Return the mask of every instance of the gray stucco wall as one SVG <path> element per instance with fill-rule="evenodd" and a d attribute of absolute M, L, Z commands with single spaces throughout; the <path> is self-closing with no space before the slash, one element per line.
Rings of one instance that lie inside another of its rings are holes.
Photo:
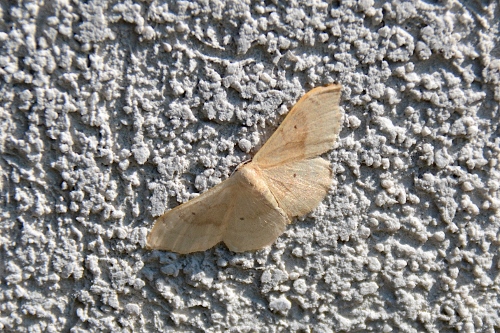
<path fill-rule="evenodd" d="M 500 7 L 496 1 L 245 1 L 0 1 L 0 330 L 7 332 L 152 332 L 168 331 L 249 332 L 492 332 L 500 330 L 499 306 L 500 180 L 499 160 L 500 44 L 499 37 Z M 303 93 L 316 86 L 334 82 L 344 85 L 341 106 L 345 114 L 340 140 L 327 155 L 336 176 L 329 195 L 313 213 L 294 222 L 272 247 L 253 253 L 234 254 L 221 245 L 202 253 L 182 255 L 145 249 L 145 238 L 157 216 L 227 178 L 239 163 L 252 157 Z"/>

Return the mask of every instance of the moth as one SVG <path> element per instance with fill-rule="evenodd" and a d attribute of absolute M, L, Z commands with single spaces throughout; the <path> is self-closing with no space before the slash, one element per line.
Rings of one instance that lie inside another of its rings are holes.
<path fill-rule="evenodd" d="M 332 172 L 329 162 L 319 156 L 332 148 L 340 130 L 342 114 L 339 107 L 341 85 L 333 84 L 312 89 L 301 98 L 291 110 L 281 124 L 250 162 L 241 164 L 229 178 L 195 198 L 168 211 L 157 219 L 147 239 L 147 246 L 151 249 L 167 250 L 183 254 L 206 250 L 223 241 L 231 251 L 240 252 L 261 249 L 272 244 L 283 232 L 292 219 L 310 212 L 323 200 L 329 190 L 332 180 Z"/>

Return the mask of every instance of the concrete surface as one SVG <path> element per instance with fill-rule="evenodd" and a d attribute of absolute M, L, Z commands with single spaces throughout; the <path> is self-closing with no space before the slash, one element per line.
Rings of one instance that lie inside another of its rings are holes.
<path fill-rule="evenodd" d="M 0 1 L 0 190 L 0 330 L 7 332 L 408 332 L 499 332 L 500 182 L 499 158 L 500 46 L 500 7 L 497 1 L 227 1 L 56 1 Z M 337 81 L 344 86 L 341 104 L 345 114 L 340 140 L 328 155 L 336 176 L 330 194 L 314 212 L 292 224 L 271 248 L 253 253 L 233 254 L 222 245 L 206 252 L 183 256 L 144 249 L 145 238 L 156 216 L 227 178 L 239 163 L 252 157 L 300 96 L 313 87 Z"/>

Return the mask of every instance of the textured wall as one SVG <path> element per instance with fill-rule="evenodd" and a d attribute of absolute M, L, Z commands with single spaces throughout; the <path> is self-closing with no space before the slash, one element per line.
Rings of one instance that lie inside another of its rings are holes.
<path fill-rule="evenodd" d="M 500 330 L 499 306 L 500 184 L 499 156 L 500 48 L 500 7 L 497 1 L 304 1 L 171 1 L 59 1 L 1 1 L 0 6 L 0 330 L 7 332 L 128 332 L 187 331 L 442 332 L 492 332 Z M 252 157 L 304 91 L 333 81 L 344 85 L 341 106 L 345 113 L 339 143 L 324 157 L 330 160 L 336 177 L 329 195 L 313 213 L 293 223 L 272 247 L 253 253 L 234 254 L 221 245 L 205 252 L 187 255 L 145 250 L 145 238 L 156 216 L 227 178 L 239 163 Z"/>

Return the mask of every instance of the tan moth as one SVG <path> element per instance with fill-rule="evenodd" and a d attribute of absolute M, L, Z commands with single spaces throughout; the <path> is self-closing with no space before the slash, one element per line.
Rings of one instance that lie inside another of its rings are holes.
<path fill-rule="evenodd" d="M 194 199 L 182 204 L 167 212 L 157 219 L 147 239 L 148 248 L 166 250 L 184 254 L 208 249 L 223 241 L 231 251 L 238 252 L 261 249 L 271 244 L 282 234 L 292 218 L 303 215 L 313 210 L 325 197 L 331 185 L 332 173 L 329 162 L 318 156 L 331 149 L 339 133 L 342 115 L 339 109 L 341 85 L 334 84 L 326 86 L 314 88 L 303 96 L 295 105 L 275 132 L 256 154 L 251 162 L 240 165 L 232 176 Z"/>

